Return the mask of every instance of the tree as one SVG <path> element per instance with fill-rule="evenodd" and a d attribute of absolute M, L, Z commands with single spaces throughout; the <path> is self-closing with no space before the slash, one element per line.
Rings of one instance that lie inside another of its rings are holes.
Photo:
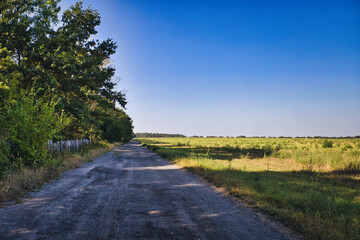
<path fill-rule="evenodd" d="M 21 1 L 9 1 L 1 3 L 0 46 L 6 46 L 7 56 L 11 58 L 12 66 L 3 71 L 3 76 L 16 73 L 17 84 L 16 88 L 34 91 L 36 97 L 58 102 L 56 109 L 59 114 L 63 110 L 74 120 L 63 131 L 63 138 L 95 138 L 100 135 L 95 119 L 99 113 L 99 108 L 108 108 L 115 109 L 116 103 L 125 108 L 126 98 L 124 93 L 114 90 L 116 84 L 112 80 L 115 70 L 111 65 L 105 64 L 116 49 L 116 43 L 110 39 L 101 42 L 97 40 L 90 40 L 91 36 L 97 33 L 96 28 L 100 23 L 100 17 L 97 11 L 89 7 L 84 9 L 81 1 L 72 6 L 63 13 L 60 21 L 57 16 L 60 9 L 58 5 L 58 1 L 32 0 L 23 0 Z"/>
<path fill-rule="evenodd" d="M 90 7 L 84 9 L 81 1 L 72 6 L 58 19 L 59 8 L 58 4 L 59 0 L 9 0 L 0 2 L 0 170 L 9 164 L 22 165 L 39 165 L 46 157 L 45 142 L 50 139 L 61 139 L 90 138 L 96 140 L 104 138 L 110 141 L 128 141 L 132 131 L 132 122 L 129 116 L 121 109 L 116 109 L 117 105 L 124 108 L 127 102 L 125 94 L 115 90 L 116 83 L 112 80 L 115 72 L 114 68 L 108 63 L 111 56 L 116 51 L 116 44 L 111 38 L 104 41 L 92 40 L 91 37 L 97 33 L 96 28 L 100 23 L 100 17 L 98 12 Z"/>
<path fill-rule="evenodd" d="M 99 115 L 99 108 L 109 108 L 114 109 L 117 102 L 120 106 L 125 107 L 126 103 L 125 94 L 114 90 L 115 84 L 112 80 L 115 70 L 111 65 L 104 64 L 116 50 L 116 44 L 110 39 L 101 42 L 97 40 L 89 40 L 90 36 L 97 33 L 96 28 L 100 23 L 100 18 L 98 12 L 90 8 L 83 9 L 82 2 L 78 2 L 68 10 L 65 11 L 62 17 L 62 24 L 56 32 L 55 45 L 59 47 L 54 51 L 57 61 L 53 70 L 55 77 L 59 82 L 58 93 L 61 98 L 60 105 L 67 113 L 70 113 L 74 120 L 72 124 L 63 132 L 67 138 L 82 137 L 96 138 L 99 134 L 95 118 Z"/>
<path fill-rule="evenodd" d="M 103 138 L 111 142 L 128 142 L 133 136 L 133 132 L 132 119 L 121 109 L 117 108 L 114 110 L 108 110 L 107 115 L 104 120 L 102 128 L 103 132 Z"/>

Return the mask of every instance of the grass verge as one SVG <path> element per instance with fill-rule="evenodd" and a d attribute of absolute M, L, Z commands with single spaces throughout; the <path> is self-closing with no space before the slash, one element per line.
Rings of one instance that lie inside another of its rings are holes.
<path fill-rule="evenodd" d="M 264 212 L 300 233 L 309 239 L 346 239 L 353 240 L 360 239 L 360 171 L 341 171 L 328 167 L 322 168 L 312 164 L 310 168 L 307 163 L 301 163 L 292 159 L 283 159 L 271 157 L 267 158 L 261 157 L 250 158 L 246 157 L 240 158 L 228 158 L 229 152 L 223 149 L 211 149 L 204 153 L 195 146 L 188 144 L 183 145 L 170 143 L 165 140 L 137 139 L 144 145 L 163 157 L 184 168 L 203 177 L 218 187 L 224 188 L 235 197 L 245 201 L 251 206 Z"/>
<path fill-rule="evenodd" d="M 21 202 L 21 198 L 28 196 L 28 192 L 40 188 L 43 184 L 52 180 L 59 176 L 60 173 L 73 168 L 79 167 L 82 163 L 92 161 L 92 159 L 114 148 L 117 144 L 110 144 L 107 146 L 98 145 L 88 146 L 84 146 L 79 152 L 73 153 L 69 152 L 56 156 L 55 159 L 56 164 L 49 166 L 45 166 L 38 168 L 25 168 L 21 171 L 10 171 L 0 182 L 0 207 L 6 202 L 13 201 L 17 203 Z"/>

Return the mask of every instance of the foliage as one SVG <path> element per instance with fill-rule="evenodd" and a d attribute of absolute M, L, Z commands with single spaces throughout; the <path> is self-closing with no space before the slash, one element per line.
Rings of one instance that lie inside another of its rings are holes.
<path fill-rule="evenodd" d="M 127 142 L 133 137 L 133 133 L 132 128 L 133 130 L 132 121 L 130 117 L 122 110 L 120 109 L 117 109 L 109 111 L 109 115 L 105 120 L 103 126 L 103 138 L 110 142 Z"/>
<path fill-rule="evenodd" d="M 45 146 L 47 140 L 90 138 L 94 140 L 127 141 L 132 134 L 132 122 L 130 117 L 122 110 L 115 107 L 119 106 L 125 108 L 127 101 L 124 93 L 115 90 L 116 84 L 113 80 L 115 69 L 109 63 L 110 56 L 116 52 L 116 43 L 110 39 L 104 41 L 94 40 L 93 35 L 97 33 L 96 27 L 100 25 L 100 17 L 98 12 L 90 7 L 84 8 L 81 1 L 64 11 L 59 20 L 58 16 L 60 9 L 58 0 L 30 0 L 14 1 L 0 1 L 0 168 L 1 172 L 10 167 L 21 169 L 22 166 L 38 166 L 49 162 Z"/>
<path fill-rule="evenodd" d="M 323 146 L 322 144 L 323 148 L 332 148 L 333 146 L 333 141 L 326 139 L 323 141 Z"/>
<path fill-rule="evenodd" d="M 55 113 L 55 108 L 56 102 L 47 103 L 42 99 L 35 100 L 31 95 L 20 94 L 18 98 L 14 99 L 6 106 L 8 126 L 8 131 L 9 135 L 8 140 L 10 147 L 10 156 L 12 160 L 11 165 L 15 165 L 17 167 L 43 165 L 49 158 L 46 144 L 47 140 L 51 139 L 63 129 L 68 123 L 68 119 Z"/>

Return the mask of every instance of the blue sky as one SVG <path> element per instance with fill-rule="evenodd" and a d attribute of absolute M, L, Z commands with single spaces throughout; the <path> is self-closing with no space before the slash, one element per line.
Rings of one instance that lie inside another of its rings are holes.
<path fill-rule="evenodd" d="M 119 84 L 119 89 L 126 89 L 128 99 L 127 112 L 133 118 L 136 132 L 151 132 L 182 133 L 186 135 L 259 136 L 337 136 L 360 135 L 360 1 L 284 1 L 156 0 L 85 0 L 83 5 L 98 9 L 102 21 L 97 38 L 102 40 L 112 37 L 118 44 L 117 52 L 112 59 L 116 68 L 116 75 L 122 79 Z M 77 1 L 63 0 L 60 6 L 64 9 Z"/>

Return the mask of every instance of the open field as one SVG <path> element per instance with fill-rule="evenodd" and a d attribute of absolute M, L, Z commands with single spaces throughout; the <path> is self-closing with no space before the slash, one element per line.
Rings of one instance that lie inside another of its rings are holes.
<path fill-rule="evenodd" d="M 138 138 L 141 143 L 171 161 L 205 178 L 219 187 L 223 187 L 234 196 L 246 201 L 251 205 L 281 221 L 311 239 L 360 239 L 360 139 L 311 139 L 297 138 L 293 139 L 263 138 Z"/>

